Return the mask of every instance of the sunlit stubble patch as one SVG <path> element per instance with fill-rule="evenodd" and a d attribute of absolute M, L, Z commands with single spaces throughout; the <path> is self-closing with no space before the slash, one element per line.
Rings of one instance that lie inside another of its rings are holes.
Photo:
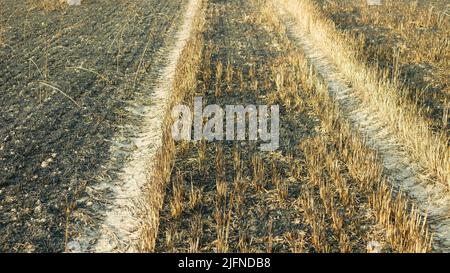
<path fill-rule="evenodd" d="M 202 108 L 203 104 L 203 97 L 194 97 L 194 111 L 193 116 L 189 107 L 185 105 L 176 105 L 172 110 L 172 118 L 175 120 L 172 126 L 172 136 L 175 141 L 199 141 L 203 140 L 212 141 L 220 141 L 224 140 L 231 141 L 256 141 L 260 140 L 264 142 L 259 147 L 261 151 L 274 151 L 278 149 L 279 145 L 279 105 L 271 105 L 269 114 L 269 106 L 265 105 L 249 105 L 245 106 L 239 105 L 226 105 L 224 109 L 218 105 L 214 104 Z M 225 137 L 224 134 L 224 120 L 226 120 Z M 248 119 L 248 132 L 246 122 Z M 206 124 L 202 123 L 206 118 Z M 269 119 L 270 121 L 270 131 L 269 128 Z"/>

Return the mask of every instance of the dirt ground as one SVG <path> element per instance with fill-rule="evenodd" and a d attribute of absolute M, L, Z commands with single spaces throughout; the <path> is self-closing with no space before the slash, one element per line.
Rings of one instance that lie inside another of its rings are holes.
<path fill-rule="evenodd" d="M 0 252 L 24 252 L 28 251 L 45 252 L 64 251 L 66 238 L 70 240 L 77 222 L 87 210 L 100 208 L 103 204 L 90 193 L 90 188 L 101 176 L 114 176 L 114 170 L 107 170 L 103 168 L 109 158 L 110 141 L 114 133 L 120 132 L 122 125 L 129 122 L 124 108 L 133 100 L 142 80 L 151 70 L 155 53 L 167 43 L 167 34 L 171 25 L 177 21 L 181 1 L 142 1 L 98 0 L 86 1 L 82 6 L 53 11 L 46 11 L 29 6 L 27 1 L 0 0 L 0 24 L 4 29 L 2 43 L 0 47 L 0 125 Z"/>

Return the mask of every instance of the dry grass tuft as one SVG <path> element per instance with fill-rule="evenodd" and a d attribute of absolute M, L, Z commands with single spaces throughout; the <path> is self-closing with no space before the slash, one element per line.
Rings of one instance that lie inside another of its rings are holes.
<path fill-rule="evenodd" d="M 27 6 L 31 9 L 37 9 L 47 11 L 54 11 L 66 9 L 68 5 L 66 0 L 28 0 L 27 2 Z"/>
<path fill-rule="evenodd" d="M 0 22 L 0 47 L 4 42 L 4 36 L 5 28 Z"/>

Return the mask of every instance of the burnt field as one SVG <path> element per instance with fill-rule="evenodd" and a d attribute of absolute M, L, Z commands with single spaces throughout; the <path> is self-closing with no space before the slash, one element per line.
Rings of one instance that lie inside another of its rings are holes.
<path fill-rule="evenodd" d="M 448 126 L 450 59 L 448 1 L 381 1 L 381 5 L 368 5 L 366 1 L 280 0 L 130 0 L 83 0 L 79 6 L 70 6 L 59 0 L 0 1 L 0 252 L 234 252 L 381 253 L 450 252 L 450 158 Z"/>
<path fill-rule="evenodd" d="M 102 205 L 85 192 L 100 176 L 111 175 L 111 171 L 101 168 L 109 158 L 109 150 L 112 136 L 130 120 L 125 109 L 140 92 L 149 92 L 142 85 L 156 61 L 153 57 L 158 50 L 166 45 L 171 28 L 177 21 L 178 16 L 176 12 L 183 4 L 178 1 L 88 1 L 83 6 L 48 10 L 25 1 L 15 1 L 1 0 L 0 23 L 2 30 L 0 53 L 1 126 L 0 163 L 0 251 L 28 251 L 51 252 L 64 250 L 64 238 L 72 236 L 72 227 L 82 216 L 84 207 Z"/>

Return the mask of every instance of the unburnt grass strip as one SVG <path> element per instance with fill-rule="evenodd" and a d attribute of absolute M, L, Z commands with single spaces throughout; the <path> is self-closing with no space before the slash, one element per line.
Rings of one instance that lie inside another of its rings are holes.
<path fill-rule="evenodd" d="M 348 96 L 351 92 L 353 98 L 371 113 L 360 113 L 364 115 L 368 115 L 385 124 L 381 129 L 385 129 L 395 136 L 400 145 L 408 154 L 410 159 L 415 162 L 422 168 L 421 172 L 430 181 L 448 186 L 450 182 L 448 139 L 445 134 L 432 132 L 427 121 L 422 116 L 416 105 L 409 103 L 405 96 L 407 91 L 396 81 L 391 81 L 383 71 L 378 71 L 375 67 L 368 66 L 357 58 L 356 50 L 354 49 L 355 41 L 338 33 L 330 22 L 324 19 L 316 6 L 309 1 L 291 0 L 273 4 L 291 18 L 289 29 L 292 35 L 308 54 L 321 61 L 321 66 L 324 76 L 332 77 L 335 82 L 348 81 L 352 88 L 347 88 L 340 92 L 341 97 Z"/>
<path fill-rule="evenodd" d="M 408 86 L 408 96 L 413 102 L 417 102 L 424 114 L 432 119 L 433 129 L 446 131 L 449 133 L 448 114 L 450 103 L 450 45 L 450 3 L 443 1 L 385 1 L 380 5 L 369 6 L 363 1 L 335 1 L 315 0 L 323 15 L 332 20 L 340 31 L 356 36 L 360 43 L 358 50 L 361 58 L 383 69 L 388 69 L 391 78 L 397 78 Z"/>
<path fill-rule="evenodd" d="M 28 7 L 31 9 L 41 9 L 47 11 L 55 11 L 65 9 L 68 5 L 67 1 L 65 0 L 27 0 L 26 2 Z"/>

